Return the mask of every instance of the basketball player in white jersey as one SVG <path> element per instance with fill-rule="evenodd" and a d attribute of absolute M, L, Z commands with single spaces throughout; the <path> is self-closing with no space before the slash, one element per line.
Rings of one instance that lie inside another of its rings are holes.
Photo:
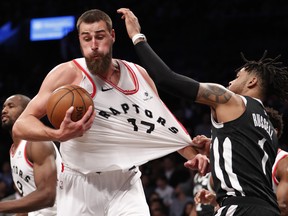
<path fill-rule="evenodd" d="M 38 93 L 32 100 L 13 127 L 14 135 L 18 138 L 37 141 L 44 140 L 56 140 L 61 142 L 60 147 L 64 168 L 60 176 L 57 214 L 63 216 L 77 216 L 81 215 L 90 216 L 109 216 L 122 215 L 145 216 L 150 215 L 140 177 L 141 173 L 138 167 L 150 160 L 158 158 L 173 152 L 177 151 L 187 159 L 193 159 L 197 152 L 189 146 L 191 139 L 187 132 L 171 113 L 158 96 L 154 83 L 143 68 L 133 63 L 118 59 L 112 58 L 112 47 L 115 41 L 115 34 L 110 17 L 101 10 L 93 9 L 83 13 L 77 21 L 77 26 L 81 50 L 84 57 L 63 63 L 51 70 L 44 80 Z M 95 111 L 90 107 L 87 112 L 81 120 L 74 122 L 70 118 L 73 107 L 69 109 L 59 129 L 50 128 L 41 123 L 39 119 L 46 115 L 46 104 L 51 93 L 57 88 L 66 84 L 75 84 L 85 88 L 91 94 L 95 107 Z M 192 166 L 200 168 L 204 173 L 207 163 L 206 159 L 200 161 L 196 160 L 186 162 L 184 166 Z M 33 128 L 28 126 L 33 124 Z"/>
<path fill-rule="evenodd" d="M 34 142 L 18 139 L 12 136 L 13 140 L 10 150 L 10 161 L 13 179 L 15 185 L 22 198 L 0 202 L 0 212 L 5 213 L 24 213 L 29 212 L 28 216 L 51 216 L 56 215 L 57 211 L 56 206 L 57 172 L 60 173 L 61 165 L 61 158 L 56 145 L 52 142 Z M 7 98 L 3 105 L 1 120 L 2 120 L 2 128 L 8 130 L 11 134 L 13 125 L 16 120 L 28 104 L 30 100 L 27 96 L 16 94 Z M 34 127 L 31 124 L 29 128 Z"/>

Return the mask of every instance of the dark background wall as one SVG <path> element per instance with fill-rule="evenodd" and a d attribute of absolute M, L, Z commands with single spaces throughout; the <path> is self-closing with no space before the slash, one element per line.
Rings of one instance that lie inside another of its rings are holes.
<path fill-rule="evenodd" d="M 153 0 L 138 1 L 134 0 L 56 0 L 0 0 L 0 26 L 7 22 L 12 20 L 13 27 L 19 30 L 17 34 L 0 45 L 0 61 L 1 65 L 0 82 L 0 98 L 1 102 L 12 94 L 21 93 L 33 97 L 37 92 L 43 79 L 50 70 L 59 63 L 80 56 L 77 34 L 73 32 L 61 40 L 41 42 L 29 42 L 29 22 L 31 18 L 70 15 L 78 16 L 87 9 L 96 8 L 102 9 L 109 14 L 114 22 L 114 27 L 116 31 L 116 41 L 113 52 L 115 58 L 120 58 L 139 63 L 131 42 L 127 35 L 124 23 L 116 12 L 119 7 L 130 7 L 138 17 L 142 27 L 142 31 L 147 37 L 149 42 L 154 49 L 173 70 L 204 82 L 216 82 L 226 85 L 235 75 L 234 70 L 243 64 L 239 52 L 243 52 L 248 59 L 261 59 L 264 50 L 268 50 L 268 55 L 273 58 L 282 53 L 282 60 L 287 66 L 288 30 L 288 3 L 284 1 L 237 0 L 223 1 L 210 0 L 196 1 L 179 0 L 175 1 Z M 160 95 L 175 114 L 184 123 L 193 137 L 197 131 L 196 126 L 203 123 L 203 119 L 210 110 L 190 102 L 185 102 L 169 94 L 160 91 Z M 0 128 L 0 163 L 8 159 L 8 152 L 11 142 L 8 134 Z M 269 105 L 280 110 L 287 122 L 287 105 L 282 105 L 271 97 Z M 285 130 L 281 142 L 284 148 L 287 141 Z"/>

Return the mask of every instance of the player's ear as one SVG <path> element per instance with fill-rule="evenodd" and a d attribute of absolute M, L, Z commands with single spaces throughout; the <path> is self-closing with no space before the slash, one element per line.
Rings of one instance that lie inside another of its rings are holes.
<path fill-rule="evenodd" d="M 116 38 L 115 31 L 113 28 L 111 31 L 111 36 L 114 44 Z"/>
<path fill-rule="evenodd" d="M 248 88 L 251 88 L 255 86 L 258 82 L 258 78 L 255 76 L 251 76 L 248 81 L 247 86 L 248 84 Z"/>

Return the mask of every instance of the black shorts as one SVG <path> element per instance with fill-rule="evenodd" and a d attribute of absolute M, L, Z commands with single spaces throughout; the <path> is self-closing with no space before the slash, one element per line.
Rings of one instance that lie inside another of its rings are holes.
<path fill-rule="evenodd" d="M 275 207 L 270 204 L 266 201 L 258 198 L 250 197 L 229 197 L 225 199 L 220 203 L 220 207 L 218 210 L 214 215 L 217 216 L 249 216 L 280 216 L 280 211 L 278 207 L 276 205 Z"/>

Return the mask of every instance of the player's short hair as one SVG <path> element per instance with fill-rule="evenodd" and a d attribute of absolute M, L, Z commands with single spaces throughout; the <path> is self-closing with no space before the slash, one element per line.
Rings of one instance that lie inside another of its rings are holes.
<path fill-rule="evenodd" d="M 90 9 L 92 10 L 85 11 L 78 19 L 76 25 L 78 31 L 79 33 L 79 28 L 82 22 L 87 23 L 92 23 L 96 22 L 103 21 L 106 23 L 107 27 L 108 30 L 111 31 L 113 27 L 111 18 L 104 12 L 98 9 Z"/>

